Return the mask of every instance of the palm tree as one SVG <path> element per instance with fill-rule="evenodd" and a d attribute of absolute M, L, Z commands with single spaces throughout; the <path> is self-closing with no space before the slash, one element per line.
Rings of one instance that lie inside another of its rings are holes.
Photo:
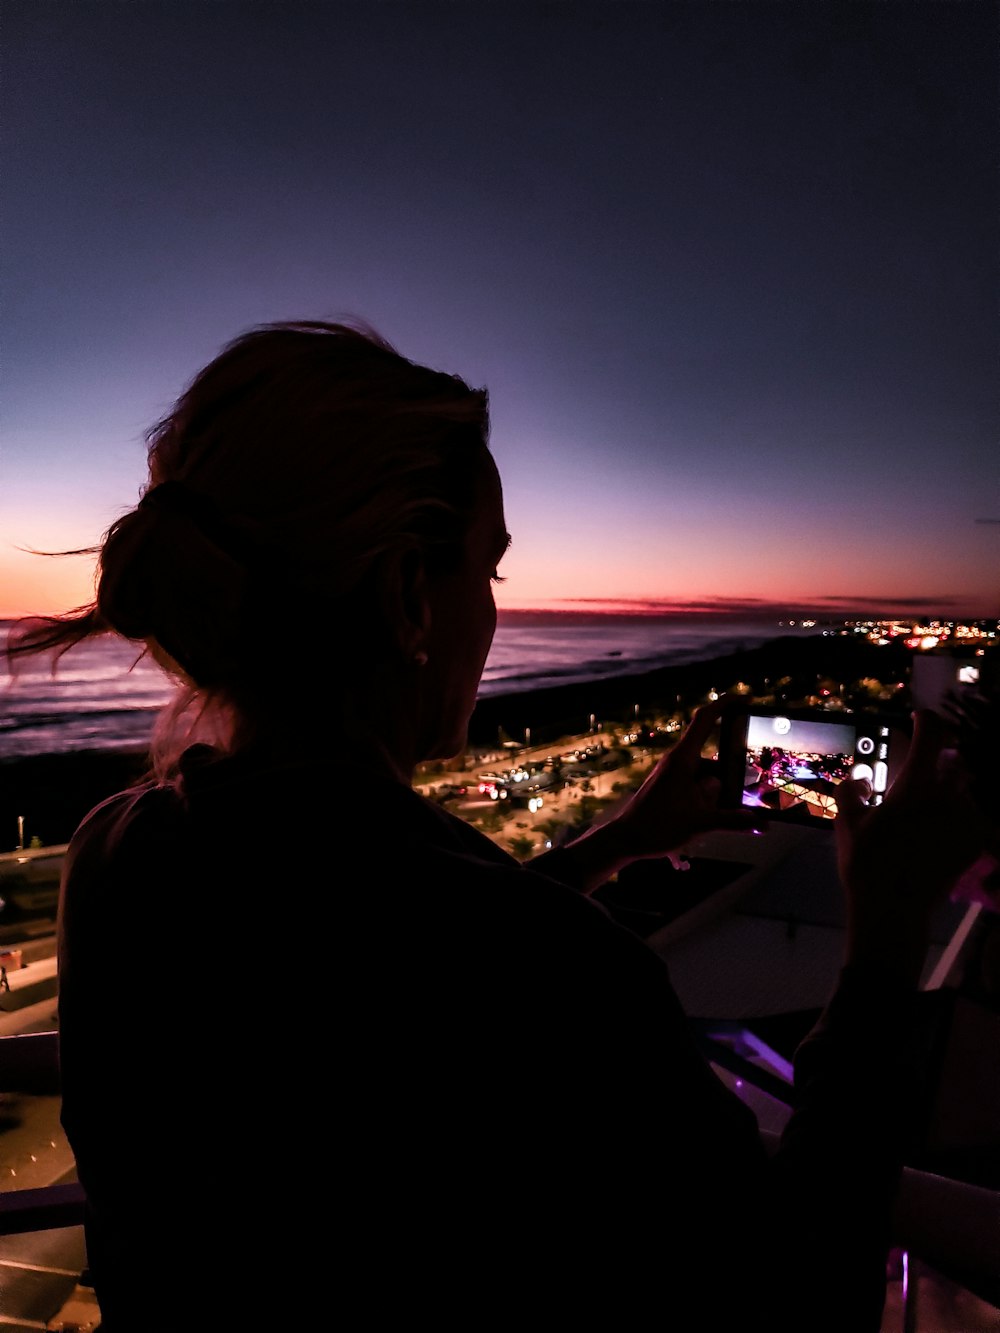
<path fill-rule="evenodd" d="M 508 840 L 508 846 L 512 854 L 519 860 L 524 860 L 533 852 L 535 844 L 533 839 L 525 835 L 518 835 Z"/>

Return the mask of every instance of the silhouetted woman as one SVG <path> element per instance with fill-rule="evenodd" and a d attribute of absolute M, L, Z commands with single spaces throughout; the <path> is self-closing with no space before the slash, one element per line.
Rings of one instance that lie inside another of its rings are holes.
<path fill-rule="evenodd" d="M 719 811 L 698 760 L 720 711 L 706 708 L 613 819 L 525 865 L 411 788 L 415 764 L 460 752 L 496 624 L 492 585 L 508 542 L 499 477 L 487 445 L 487 396 L 456 377 L 412 363 L 367 329 L 319 322 L 264 326 L 237 339 L 201 372 L 149 439 L 149 478 L 138 506 L 113 523 L 101 546 L 96 602 L 83 612 L 26 625 L 14 652 L 57 650 L 110 631 L 148 650 L 178 681 L 177 698 L 157 724 L 151 780 L 96 807 L 73 836 L 61 891 L 59 959 L 63 1120 L 88 1200 L 87 1248 L 106 1333 L 281 1327 L 559 1327 L 723 1329 L 742 1319 L 769 1329 L 879 1329 L 892 1200 L 903 1159 L 913 1076 L 903 1037 L 927 945 L 928 913 L 978 851 L 977 833 L 933 774 L 940 740 L 930 719 L 919 719 L 908 765 L 881 808 L 866 809 L 861 784 L 843 783 L 838 833 L 850 922 L 847 964 L 825 1015 L 796 1056 L 796 1110 L 775 1156 L 765 1153 L 753 1113 L 717 1077 L 694 1041 L 662 960 L 588 896 L 630 860 L 669 854 L 701 830 L 747 821 Z M 246 989 L 247 960 L 274 960 L 266 987 Z"/>

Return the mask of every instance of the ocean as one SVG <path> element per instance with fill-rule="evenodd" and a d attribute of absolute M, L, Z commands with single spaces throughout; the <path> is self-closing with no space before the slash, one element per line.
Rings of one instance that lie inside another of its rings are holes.
<path fill-rule="evenodd" d="M 501 695 L 542 687 L 640 672 L 661 666 L 713 658 L 787 634 L 816 634 L 819 630 L 776 621 L 712 614 L 667 617 L 502 611 L 482 680 L 480 696 Z M 72 751 L 141 747 L 147 743 L 158 710 L 168 701 L 173 688 L 162 670 L 149 660 L 136 660 L 136 647 L 108 637 L 73 649 L 62 658 L 54 676 L 44 662 L 21 666 L 16 683 L 0 679 L 0 760 Z M 318 706 L 323 696 L 322 656 L 302 660 L 302 689 L 315 695 Z M 10 622 L 0 622 L 0 642 L 5 641 Z"/>

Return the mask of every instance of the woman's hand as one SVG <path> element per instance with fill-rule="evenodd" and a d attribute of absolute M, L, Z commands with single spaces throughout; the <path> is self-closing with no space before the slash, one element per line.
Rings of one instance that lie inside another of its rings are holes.
<path fill-rule="evenodd" d="M 720 782 L 711 772 L 712 763 L 701 758 L 702 751 L 727 706 L 736 700 L 721 700 L 698 709 L 680 739 L 656 764 L 639 789 L 624 801 L 607 820 L 592 827 L 567 846 L 534 859 L 539 866 L 546 861 L 568 863 L 589 894 L 619 870 L 635 860 L 662 857 L 683 847 L 696 834 L 713 829 L 747 830 L 762 827 L 763 813 L 718 808 Z"/>
<path fill-rule="evenodd" d="M 966 775 L 945 747 L 946 729 L 942 719 L 931 711 L 914 714 L 914 732 L 905 762 L 881 805 L 871 808 L 864 804 L 870 789 L 865 781 L 846 781 L 838 787 L 835 828 L 840 876 L 847 900 L 848 930 L 848 962 L 873 962 L 916 985 L 926 956 L 931 914 L 984 849 L 988 832 L 982 815 L 969 797 Z"/>
<path fill-rule="evenodd" d="M 732 696 L 698 708 L 678 741 L 656 764 L 638 790 L 627 799 L 608 823 L 614 825 L 629 860 L 661 857 L 680 848 L 695 835 L 714 829 L 750 830 L 761 827 L 767 821 L 765 812 L 719 808 L 720 781 L 711 771 L 713 762 L 702 759 L 702 752 L 726 709 L 737 702 Z"/>

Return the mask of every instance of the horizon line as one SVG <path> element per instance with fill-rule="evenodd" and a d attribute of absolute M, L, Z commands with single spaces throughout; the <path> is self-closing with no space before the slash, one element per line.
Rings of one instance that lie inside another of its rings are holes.
<path fill-rule="evenodd" d="M 528 605 L 498 605 L 498 615 L 624 615 L 642 617 L 665 616 L 743 616 L 763 619 L 832 621 L 852 618 L 934 620 L 1000 620 L 1000 611 L 957 607 L 925 598 L 889 599 L 861 603 L 838 599 L 818 599 L 813 602 L 783 602 L 748 599 L 717 600 L 707 599 L 685 601 L 648 598 L 555 598 Z"/>
<path fill-rule="evenodd" d="M 826 623 L 854 618 L 894 620 L 1000 621 L 1000 611 L 971 610 L 967 607 L 958 609 L 924 598 L 896 599 L 862 603 L 821 598 L 812 603 L 766 601 L 762 599 L 723 599 L 674 600 L 647 598 L 553 598 L 526 605 L 497 605 L 497 616 L 627 616 L 632 618 L 739 616 L 760 619 L 773 619 L 778 622 L 812 620 Z M 68 613 L 64 612 L 0 613 L 0 625 L 10 625 L 29 620 L 55 618 Z"/>

